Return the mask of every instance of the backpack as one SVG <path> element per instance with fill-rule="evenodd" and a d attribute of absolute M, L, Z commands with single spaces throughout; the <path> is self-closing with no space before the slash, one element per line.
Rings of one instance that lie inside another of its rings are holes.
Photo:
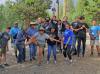
<path fill-rule="evenodd" d="M 97 39 L 96 38 L 93 34 L 91 29 L 90 28 L 90 32 L 89 36 L 90 34 L 90 39 L 93 40 Z"/>

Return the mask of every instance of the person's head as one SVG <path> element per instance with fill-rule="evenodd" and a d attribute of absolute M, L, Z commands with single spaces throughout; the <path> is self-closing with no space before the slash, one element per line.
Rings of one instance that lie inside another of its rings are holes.
<path fill-rule="evenodd" d="M 54 20 L 56 20 L 56 16 L 52 16 L 52 20 L 56 21 Z"/>
<path fill-rule="evenodd" d="M 96 20 L 92 20 L 92 23 L 95 27 L 96 23 Z"/>
<path fill-rule="evenodd" d="M 11 27 L 7 27 L 6 30 L 6 32 L 10 32 Z"/>
<path fill-rule="evenodd" d="M 74 21 L 77 22 L 79 21 L 79 16 L 76 16 Z"/>
<path fill-rule="evenodd" d="M 40 16 L 37 20 L 37 23 L 40 23 L 38 24 L 42 23 L 42 18 Z"/>
<path fill-rule="evenodd" d="M 30 27 L 35 28 L 36 24 L 36 22 L 30 22 Z"/>
<path fill-rule="evenodd" d="M 18 27 L 18 22 L 15 22 L 14 27 Z"/>
<path fill-rule="evenodd" d="M 62 22 L 60 21 L 62 20 L 58 20 L 58 25 L 61 25 Z"/>
<path fill-rule="evenodd" d="M 65 27 L 66 29 L 70 29 L 70 25 L 68 24 L 66 24 Z"/>
<path fill-rule="evenodd" d="M 48 17 L 44 19 L 46 20 L 44 21 L 49 22 L 50 20 L 50 18 Z"/>
<path fill-rule="evenodd" d="M 51 33 L 54 33 L 56 29 L 55 28 L 51 28 Z"/>
<path fill-rule="evenodd" d="M 39 32 L 41 35 L 45 33 L 45 30 L 42 26 L 39 30 Z"/>
<path fill-rule="evenodd" d="M 80 22 L 84 22 L 85 18 L 84 16 L 80 16 L 79 18 Z"/>
<path fill-rule="evenodd" d="M 63 21 L 67 21 L 68 19 L 67 15 L 66 17 L 65 15 L 63 18 Z"/>
<path fill-rule="evenodd" d="M 42 19 L 42 23 L 45 23 L 46 21 L 43 17 Z"/>

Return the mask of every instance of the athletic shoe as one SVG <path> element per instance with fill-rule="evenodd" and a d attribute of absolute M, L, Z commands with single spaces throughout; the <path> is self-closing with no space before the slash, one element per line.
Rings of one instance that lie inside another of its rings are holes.
<path fill-rule="evenodd" d="M 0 68 L 3 69 L 4 69 L 4 66 L 2 65 L 0 65 Z"/>
<path fill-rule="evenodd" d="M 54 61 L 54 65 L 55 64 L 58 62 Z"/>
<path fill-rule="evenodd" d="M 5 63 L 4 66 L 9 66 L 9 64 Z"/>
<path fill-rule="evenodd" d="M 49 61 L 47 61 L 47 64 L 49 64 Z"/>
<path fill-rule="evenodd" d="M 70 60 L 68 61 L 71 63 L 74 61 Z"/>

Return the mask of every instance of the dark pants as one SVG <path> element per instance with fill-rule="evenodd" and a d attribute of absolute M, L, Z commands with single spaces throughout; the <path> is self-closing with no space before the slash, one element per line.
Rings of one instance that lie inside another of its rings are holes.
<path fill-rule="evenodd" d="M 24 45 L 16 44 L 18 45 L 16 45 L 19 52 L 18 56 L 17 57 L 17 62 L 20 63 L 24 62 L 24 55 L 23 55 L 25 47 L 24 49 Z"/>
<path fill-rule="evenodd" d="M 78 40 L 77 52 L 78 56 L 79 57 L 81 50 L 81 46 L 83 50 L 82 52 L 83 58 L 85 54 L 86 41 L 86 37 L 81 38 L 83 37 L 79 37 Z"/>
<path fill-rule="evenodd" d="M 66 49 L 64 44 L 64 49 L 63 54 L 66 59 L 67 55 L 70 61 L 72 59 L 71 52 L 71 45 L 67 45 Z"/>
<path fill-rule="evenodd" d="M 23 59 L 25 62 L 26 56 L 26 50 L 24 46 L 23 55 Z"/>

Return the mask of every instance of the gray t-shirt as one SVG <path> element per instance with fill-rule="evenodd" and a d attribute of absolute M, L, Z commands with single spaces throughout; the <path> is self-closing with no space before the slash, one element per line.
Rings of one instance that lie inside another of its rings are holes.
<path fill-rule="evenodd" d="M 36 37 L 37 41 L 40 45 L 45 45 L 46 38 L 47 40 L 49 37 L 49 35 L 45 33 L 42 35 L 38 32 L 34 35 Z"/>

